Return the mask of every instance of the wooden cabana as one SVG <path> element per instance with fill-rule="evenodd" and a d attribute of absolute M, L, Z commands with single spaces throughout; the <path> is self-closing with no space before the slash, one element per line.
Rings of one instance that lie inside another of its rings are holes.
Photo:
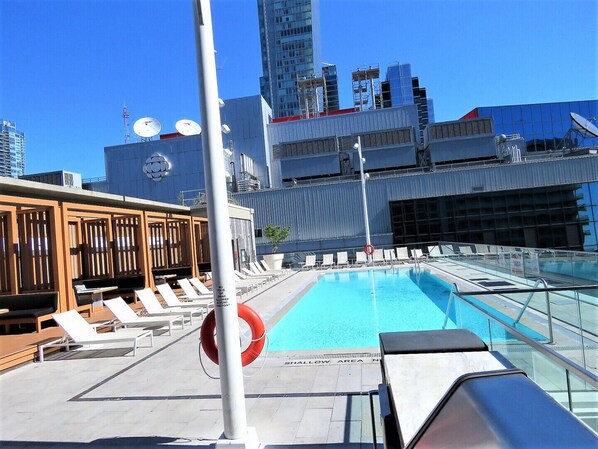
<path fill-rule="evenodd" d="M 192 217 L 187 207 L 123 197 L 8 178 L 1 180 L 0 213 L 0 309 L 8 309 L 10 313 L 0 314 L 0 337 L 4 351 L 12 334 L 32 333 L 39 335 L 32 340 L 43 338 L 44 331 L 53 325 L 51 313 L 75 309 L 93 314 L 93 307 L 80 301 L 75 287 L 82 284 L 87 288 L 111 287 L 104 295 L 134 299 L 133 291 L 138 288 L 155 287 L 155 282 L 182 276 L 199 276 L 198 266 L 209 264 L 207 219 L 198 217 Z M 38 317 L 10 314 L 11 309 L 32 307 L 40 309 L 43 305 L 45 313 Z"/>

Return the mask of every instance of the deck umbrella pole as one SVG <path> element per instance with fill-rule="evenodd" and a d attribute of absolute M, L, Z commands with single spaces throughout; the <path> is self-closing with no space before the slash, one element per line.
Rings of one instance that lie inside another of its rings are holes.
<path fill-rule="evenodd" d="M 217 446 L 231 448 L 258 448 L 259 444 L 255 430 L 247 427 L 241 355 L 234 274 L 225 172 L 214 48 L 210 0 L 193 0 L 193 12 L 195 33 L 202 132 L 202 139 L 211 257 L 220 379 L 222 398 L 224 429 L 224 438 L 218 441 Z"/>

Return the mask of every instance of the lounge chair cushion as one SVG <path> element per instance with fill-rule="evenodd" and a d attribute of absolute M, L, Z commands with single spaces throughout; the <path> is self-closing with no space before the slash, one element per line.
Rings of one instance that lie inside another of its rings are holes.
<path fill-rule="evenodd" d="M 383 354 L 406 354 L 429 353 L 460 352 L 469 351 L 485 351 L 489 349 L 484 342 L 477 336 L 468 330 L 462 329 L 451 329 L 449 330 L 417 331 L 413 332 L 398 332 L 380 333 L 380 347 Z"/>

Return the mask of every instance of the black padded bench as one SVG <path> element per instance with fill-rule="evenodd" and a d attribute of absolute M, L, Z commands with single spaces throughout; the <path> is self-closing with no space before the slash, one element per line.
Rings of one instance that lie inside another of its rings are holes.
<path fill-rule="evenodd" d="M 122 276 L 111 278 L 86 279 L 73 281 L 73 288 L 77 285 L 83 285 L 87 288 L 91 289 L 98 288 L 116 286 L 117 289 L 104 293 L 104 298 L 112 298 L 120 296 L 123 297 L 134 298 L 134 290 L 142 289 L 145 288 L 145 277 L 142 275 L 134 275 L 130 276 Z M 86 298 L 82 298 L 82 304 L 79 304 L 79 299 L 77 300 L 78 305 L 82 305 L 86 302 L 91 302 Z"/>
<path fill-rule="evenodd" d="M 184 267 L 163 268 L 153 269 L 152 272 L 156 284 L 164 283 L 168 283 L 173 287 L 177 287 L 176 279 L 191 277 L 192 271 L 190 266 Z"/>
<path fill-rule="evenodd" d="M 477 336 L 468 330 L 462 329 L 451 329 L 449 330 L 415 331 L 409 332 L 394 332 L 380 333 L 379 336 L 382 354 L 403 354 L 426 353 L 451 352 L 476 351 L 484 351 L 488 350 L 487 345 Z"/>
<path fill-rule="evenodd" d="M 37 333 L 41 331 L 41 322 L 53 319 L 51 315 L 57 311 L 58 303 L 58 292 L 43 292 L 41 293 L 25 293 L 14 295 L 4 295 L 0 296 L 0 308 L 4 308 L 10 311 L 6 313 L 0 314 L 0 324 L 4 325 L 6 335 L 10 330 L 10 325 L 15 324 L 35 324 Z"/>
<path fill-rule="evenodd" d="M 432 353 L 462 352 L 471 351 L 487 351 L 488 347 L 479 337 L 468 330 L 462 329 L 452 329 L 448 330 L 441 330 L 379 333 L 381 356 L 382 378 L 385 382 L 384 363 L 384 356 L 391 354 L 409 354 Z"/>

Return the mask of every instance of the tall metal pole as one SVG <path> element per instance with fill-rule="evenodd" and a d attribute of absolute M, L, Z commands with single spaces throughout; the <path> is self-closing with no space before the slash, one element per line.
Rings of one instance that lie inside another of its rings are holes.
<path fill-rule="evenodd" d="M 212 272 L 213 276 L 218 353 L 224 424 L 224 436 L 230 440 L 241 440 L 247 437 L 246 409 L 245 404 L 236 298 L 226 184 L 222 137 L 213 38 L 211 11 L 209 0 L 193 0 L 193 10 L 197 56 L 202 133 L 203 156 L 209 225 L 209 234 Z M 238 447 L 246 447 L 241 443 Z"/>
<path fill-rule="evenodd" d="M 360 170 L 361 184 L 363 209 L 365 226 L 366 240 L 366 245 L 371 245 L 370 231 L 369 226 L 369 221 L 367 203 L 366 190 L 365 183 L 366 185 L 366 180 L 363 167 L 364 159 L 362 156 L 362 152 L 361 141 L 360 136 L 357 136 L 357 147 L 359 159 L 360 166 Z M 367 255 L 368 264 L 372 263 L 371 262 L 371 255 Z"/>

